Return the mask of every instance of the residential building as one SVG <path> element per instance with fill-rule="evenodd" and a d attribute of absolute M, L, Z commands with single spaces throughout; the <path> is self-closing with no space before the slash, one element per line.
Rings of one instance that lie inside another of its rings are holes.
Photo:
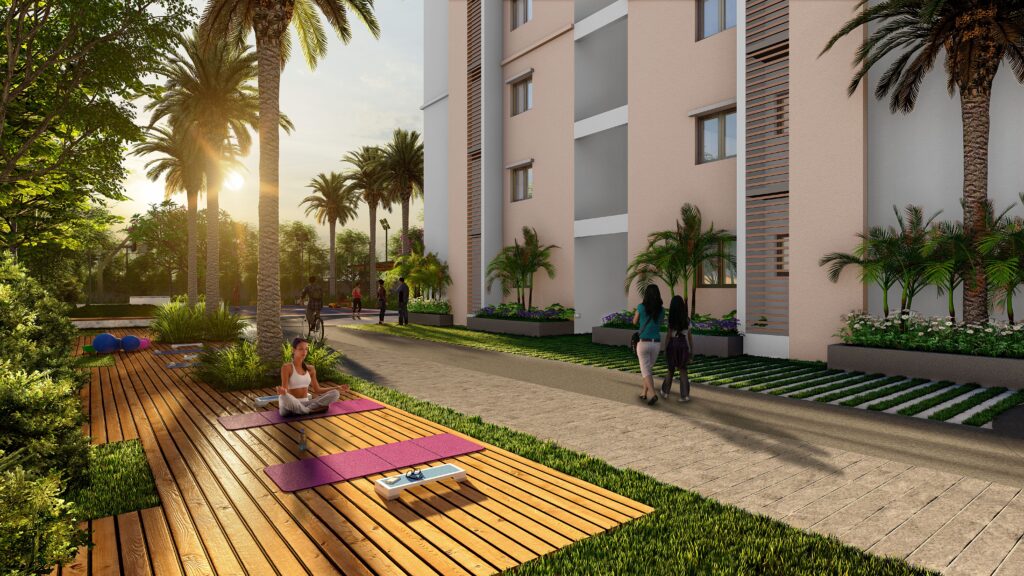
<path fill-rule="evenodd" d="M 673 227 L 683 203 L 699 205 L 706 222 L 736 233 L 736 266 L 708 266 L 696 295 L 697 312 L 719 315 L 736 309 L 750 354 L 822 360 L 844 313 L 861 309 L 880 310 L 880 293 L 864 287 L 853 269 L 831 284 L 817 261 L 827 252 L 852 250 L 856 234 L 873 225 L 893 225 L 892 205 L 919 204 L 948 218 L 960 218 L 962 161 L 959 101 L 948 95 L 940 66 L 924 82 L 917 107 L 910 115 L 894 114 L 871 94 L 882 68 L 871 71 L 869 87 L 848 95 L 852 59 L 861 37 L 852 35 L 821 56 L 825 43 L 856 10 L 857 0 L 427 0 L 425 10 L 425 235 L 427 246 L 448 259 L 454 283 L 448 294 L 458 324 L 482 306 L 503 301 L 500 287 L 486 285 L 486 263 L 527 226 L 535 227 L 543 243 L 553 244 L 557 278 L 537 277 L 534 303 L 575 306 L 577 332 L 589 332 L 606 314 L 637 304 L 639 295 L 623 286 L 627 262 L 646 245 L 648 233 Z M 1007 206 L 1024 189 L 1023 90 L 1004 66 L 994 84 L 990 154 L 990 196 L 997 207 Z M 942 302 L 922 293 L 914 307 L 925 313 L 941 313 Z"/>

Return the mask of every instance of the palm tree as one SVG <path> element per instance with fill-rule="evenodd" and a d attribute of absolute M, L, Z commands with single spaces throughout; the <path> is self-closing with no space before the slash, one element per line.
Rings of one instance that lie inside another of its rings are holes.
<path fill-rule="evenodd" d="M 219 194 L 225 173 L 224 162 L 230 158 L 248 154 L 252 141 L 250 130 L 257 126 L 259 115 L 258 92 L 253 84 L 257 70 L 256 54 L 247 46 L 239 46 L 222 39 L 206 44 L 200 43 L 197 34 L 181 38 L 181 53 L 170 54 L 160 69 L 160 74 L 166 77 L 165 92 L 146 108 L 153 111 L 154 122 L 167 117 L 172 124 L 187 127 L 198 140 L 207 184 L 207 246 L 206 313 L 212 313 L 220 306 L 219 209 Z M 287 131 L 292 126 L 283 115 L 280 120 Z"/>
<path fill-rule="evenodd" d="M 638 294 L 642 295 L 648 286 L 656 281 L 660 281 L 668 287 L 671 296 L 675 296 L 675 288 L 679 283 L 685 271 L 684 263 L 679 259 L 679 253 L 670 241 L 654 238 L 649 234 L 647 247 L 636 255 L 627 267 L 624 289 L 627 293 L 635 282 Z"/>
<path fill-rule="evenodd" d="M 876 226 L 870 228 L 867 233 L 858 233 L 860 242 L 852 253 L 833 252 L 825 255 L 819 261 L 820 266 L 828 266 L 828 279 L 834 283 L 838 282 L 842 272 L 848 266 L 858 266 L 861 270 L 860 276 L 863 283 L 874 283 L 881 289 L 882 293 L 884 317 L 888 318 L 890 311 L 888 301 L 888 291 L 900 281 L 899 273 L 889 252 L 894 235 L 891 229 Z"/>
<path fill-rule="evenodd" d="M 832 48 L 837 41 L 865 25 L 877 22 L 877 27 L 860 46 L 853 63 L 858 69 L 849 86 L 851 96 L 873 66 L 891 54 L 898 55 L 880 77 L 874 93 L 879 100 L 889 94 L 891 111 L 908 113 L 914 108 L 921 83 L 940 55 L 944 54 L 948 90 L 952 97 L 954 89 L 959 90 L 963 131 L 964 180 L 963 187 L 964 225 L 973 242 L 980 241 L 987 234 L 985 213 L 988 181 L 988 148 L 992 83 L 1004 58 L 1019 82 L 1024 82 L 1024 49 L 1020 46 L 1024 35 L 1024 11 L 1019 0 L 884 0 L 872 5 L 869 0 L 861 0 L 857 7 L 858 12 L 829 41 L 821 54 Z M 967 322 L 984 323 L 988 318 L 987 283 L 984 266 L 975 266 L 963 294 L 964 317 Z"/>
<path fill-rule="evenodd" d="M 522 266 L 525 282 L 524 286 L 528 291 L 527 310 L 532 309 L 532 300 L 535 274 L 541 270 L 545 271 L 551 280 L 556 276 L 556 270 L 550 259 L 552 250 L 560 247 L 556 245 L 541 245 L 535 229 L 524 225 L 522 231 L 524 239 L 522 254 L 523 262 Z"/>
<path fill-rule="evenodd" d="M 313 189 L 315 193 L 303 199 L 299 205 L 306 204 L 305 215 L 315 214 L 317 222 L 322 225 L 326 222 L 329 226 L 330 240 L 329 246 L 330 260 L 329 267 L 330 271 L 329 292 L 332 297 L 336 296 L 336 268 L 335 247 L 336 243 L 335 230 L 336 225 L 344 225 L 357 216 L 357 209 L 360 198 L 359 193 L 346 186 L 345 177 L 341 174 L 332 172 L 328 175 L 321 173 L 312 179 L 308 187 Z"/>
<path fill-rule="evenodd" d="M 512 246 L 503 247 L 495 257 L 489 262 L 485 272 L 486 276 L 486 285 L 488 292 L 495 281 L 500 283 L 503 296 L 508 296 L 514 288 L 516 295 L 516 304 L 521 307 L 525 307 L 525 281 L 523 249 L 516 238 Z"/>
<path fill-rule="evenodd" d="M 187 201 L 187 290 L 189 307 L 195 307 L 198 301 L 197 268 L 197 208 L 198 196 L 204 186 L 204 177 L 200 155 L 196 140 L 188 135 L 188 129 L 183 127 L 176 128 L 161 126 L 156 126 L 148 130 L 147 138 L 133 149 L 132 154 L 138 156 L 155 154 L 160 156 L 150 160 L 145 165 L 147 177 L 152 181 L 156 181 L 163 177 L 165 182 L 165 197 L 169 198 L 176 193 L 185 192 Z"/>
<path fill-rule="evenodd" d="M 945 221 L 932 226 L 923 254 L 930 259 L 925 268 L 925 279 L 938 290 L 939 294 L 946 294 L 949 318 L 952 323 L 956 320 L 953 294 L 956 288 L 964 284 L 970 274 L 973 248 L 969 234 L 960 221 L 951 222 Z"/>
<path fill-rule="evenodd" d="M 377 280 L 376 265 L 376 232 L 377 212 L 378 208 L 386 208 L 390 213 L 392 201 L 391 190 L 387 187 L 382 167 L 383 152 L 381 148 L 376 146 L 363 146 L 359 150 L 346 153 L 342 160 L 353 167 L 345 175 L 349 193 L 361 198 L 366 204 L 369 210 L 370 221 L 369 246 L 369 282 L 373 283 Z"/>
<path fill-rule="evenodd" d="M 281 71 L 290 54 L 291 40 L 288 30 L 290 23 L 294 26 L 308 65 L 312 68 L 327 51 L 327 40 L 320 14 L 324 16 L 343 43 L 347 44 L 353 37 L 349 15 L 350 9 L 377 38 L 380 32 L 371 0 L 208 0 L 202 19 L 203 40 L 209 42 L 221 37 L 233 39 L 240 43 L 254 30 L 258 60 L 258 81 L 260 112 L 260 132 L 259 259 L 257 318 L 258 350 L 262 359 L 268 362 L 279 358 L 282 335 L 280 319 L 279 223 L 279 92 Z"/>
<path fill-rule="evenodd" d="M 411 250 L 409 235 L 409 215 L 411 198 L 422 194 L 424 173 L 424 147 L 416 130 L 409 131 L 398 128 L 394 130 L 392 141 L 384 148 L 384 168 L 389 185 L 393 190 L 393 195 L 400 201 L 402 210 L 401 255 L 408 255 Z"/>
<path fill-rule="evenodd" d="M 1014 293 L 1024 285 L 1024 218 L 1018 217 L 1009 218 L 1004 216 L 997 221 L 989 235 L 984 238 L 978 247 L 985 258 L 985 264 L 989 278 L 996 291 L 1001 297 L 1010 324 L 1015 324 L 1015 316 L 1013 306 Z M 1024 206 L 1024 192 L 1019 196 Z"/>

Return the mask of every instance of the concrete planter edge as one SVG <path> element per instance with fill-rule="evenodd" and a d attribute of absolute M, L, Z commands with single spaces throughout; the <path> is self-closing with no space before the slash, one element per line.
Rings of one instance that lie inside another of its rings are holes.
<path fill-rule="evenodd" d="M 409 319 L 410 323 L 414 324 L 430 326 L 445 327 L 453 326 L 453 316 L 450 314 L 442 314 L 415 312 L 409 312 Z"/>
<path fill-rule="evenodd" d="M 947 380 L 959 383 L 974 383 L 986 386 L 1000 386 L 1017 390 L 1024 389 L 1024 359 L 1005 358 L 866 347 L 842 344 L 833 344 L 828 347 L 828 368 L 884 374 L 888 376 L 905 376 L 909 378 L 927 378 L 938 381 Z"/>
<path fill-rule="evenodd" d="M 574 334 L 574 322 L 570 320 L 565 321 L 539 322 L 469 317 L 467 321 L 467 327 L 472 330 L 487 332 L 537 337 L 567 335 Z"/>

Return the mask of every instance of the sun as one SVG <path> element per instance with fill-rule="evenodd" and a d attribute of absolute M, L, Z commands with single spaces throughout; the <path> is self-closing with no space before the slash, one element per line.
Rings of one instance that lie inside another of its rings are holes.
<path fill-rule="evenodd" d="M 225 188 L 231 191 L 238 191 L 245 185 L 245 178 L 239 173 L 231 170 L 226 177 L 224 184 Z"/>

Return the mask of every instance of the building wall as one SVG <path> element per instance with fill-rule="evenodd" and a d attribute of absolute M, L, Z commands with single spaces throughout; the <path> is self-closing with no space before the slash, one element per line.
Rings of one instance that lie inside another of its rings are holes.
<path fill-rule="evenodd" d="M 442 260 L 448 260 L 448 100 L 448 0 L 425 0 L 424 9 L 424 137 L 424 241 L 427 251 L 436 252 Z"/>
<path fill-rule="evenodd" d="M 453 284 L 450 288 L 448 294 L 456 324 L 465 324 L 467 313 L 467 288 L 469 280 L 467 272 L 467 200 L 466 196 L 467 182 L 466 152 L 467 148 L 467 119 L 466 114 L 467 98 L 466 69 L 467 33 L 466 21 L 467 3 L 463 0 L 448 2 L 448 68 L 450 72 L 448 86 L 449 97 L 447 170 L 448 170 L 448 262 Z"/>
<path fill-rule="evenodd" d="M 853 237 L 865 229 L 866 207 L 865 91 L 861 89 L 848 97 L 847 86 L 852 72 L 849 65 L 863 36 L 851 34 L 823 57 L 818 56 L 829 39 L 853 14 L 857 0 L 806 0 L 790 3 L 790 136 L 789 357 L 810 360 L 825 360 L 828 343 L 838 341 L 833 336 L 839 329 L 841 315 L 863 307 L 865 293 L 855 274 L 844 275 L 837 284 L 831 283 L 818 263 L 821 256 L 829 252 L 850 250 Z"/>
<path fill-rule="evenodd" d="M 644 248 L 648 233 L 673 227 L 683 204 L 689 202 L 701 208 L 705 223 L 715 222 L 716 227 L 736 232 L 736 158 L 731 158 L 703 164 L 697 164 L 697 118 L 689 116 L 692 111 L 736 98 L 736 29 L 729 29 L 697 42 L 697 10 L 694 2 L 631 2 L 629 18 L 629 193 L 628 254 L 630 259 Z M 697 290 L 697 312 L 723 314 L 736 308 L 736 290 L 732 288 L 708 288 Z M 631 289 L 629 302 L 635 306 L 640 297 Z M 614 280 L 621 283 L 625 271 Z"/>

